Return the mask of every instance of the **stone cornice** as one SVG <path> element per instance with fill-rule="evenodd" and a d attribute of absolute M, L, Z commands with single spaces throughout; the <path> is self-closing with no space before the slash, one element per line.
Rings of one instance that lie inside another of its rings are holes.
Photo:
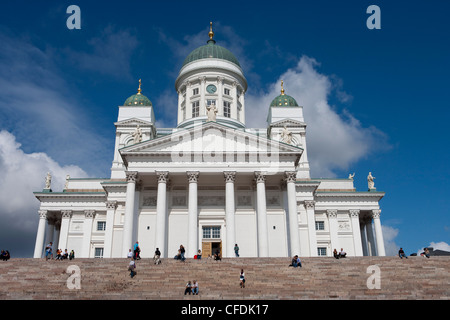
<path fill-rule="evenodd" d="M 106 197 L 106 192 L 54 192 L 48 193 L 38 192 L 34 192 L 35 197 L 40 201 L 47 201 L 55 199 L 67 199 L 65 200 L 74 199 L 85 199 L 91 201 L 105 201 Z"/>
<path fill-rule="evenodd" d="M 316 197 L 323 197 L 321 198 L 328 197 L 362 197 L 376 199 L 380 199 L 386 194 L 383 192 L 369 192 L 347 191 L 335 191 L 337 192 L 329 191 L 316 191 L 315 194 Z"/>

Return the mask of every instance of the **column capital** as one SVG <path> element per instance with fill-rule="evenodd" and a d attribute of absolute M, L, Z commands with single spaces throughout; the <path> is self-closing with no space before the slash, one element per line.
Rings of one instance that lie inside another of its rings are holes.
<path fill-rule="evenodd" d="M 86 210 L 84 211 L 85 215 L 85 218 L 89 218 L 93 219 L 95 217 L 96 211 L 94 210 Z"/>
<path fill-rule="evenodd" d="M 167 171 L 155 171 L 157 176 L 158 182 L 158 183 L 162 182 L 160 183 L 167 183 L 168 181 L 168 176 L 169 172 Z"/>
<path fill-rule="evenodd" d="M 295 171 L 285 171 L 284 176 L 285 174 L 285 179 L 287 183 L 292 183 L 296 181 L 296 176 L 297 172 Z"/>
<path fill-rule="evenodd" d="M 136 183 L 137 179 L 138 172 L 134 171 L 127 171 L 126 174 L 126 178 L 127 182 L 131 182 Z"/>
<path fill-rule="evenodd" d="M 328 208 L 327 213 L 328 218 L 337 218 L 337 210 L 335 209 L 329 209 Z"/>
<path fill-rule="evenodd" d="M 71 218 L 72 214 L 72 210 L 63 210 L 61 211 L 62 217 L 63 219 L 67 218 Z"/>
<path fill-rule="evenodd" d="M 380 217 L 381 210 L 379 209 L 374 209 L 376 210 L 372 210 L 372 218 L 375 219 L 379 219 Z"/>
<path fill-rule="evenodd" d="M 198 182 L 199 172 L 197 171 L 189 171 L 187 172 L 188 178 L 189 183 L 196 183 Z"/>
<path fill-rule="evenodd" d="M 315 203 L 317 203 L 313 200 L 305 200 L 304 203 L 305 209 L 314 209 L 315 207 Z"/>
<path fill-rule="evenodd" d="M 360 210 L 358 209 L 351 209 L 349 210 L 350 216 L 350 217 L 355 218 L 359 218 Z"/>
<path fill-rule="evenodd" d="M 227 183 L 229 182 L 234 183 L 235 181 L 236 175 L 236 171 L 225 171 L 224 174 L 225 182 Z"/>
<path fill-rule="evenodd" d="M 49 211 L 45 210 L 38 210 L 39 217 L 43 219 L 46 219 L 47 217 L 47 212 Z"/>
<path fill-rule="evenodd" d="M 106 208 L 109 209 L 116 209 L 117 207 L 117 201 L 115 200 L 113 201 L 106 201 Z"/>
<path fill-rule="evenodd" d="M 256 183 L 264 183 L 266 179 L 266 175 L 265 172 L 260 171 L 256 171 L 254 172 L 255 176 L 255 179 Z"/>

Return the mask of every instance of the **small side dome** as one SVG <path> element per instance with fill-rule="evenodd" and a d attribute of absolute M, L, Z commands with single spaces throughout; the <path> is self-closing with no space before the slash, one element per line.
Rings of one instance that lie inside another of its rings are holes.
<path fill-rule="evenodd" d="M 135 94 L 131 96 L 124 102 L 124 106 L 152 106 L 152 104 L 150 100 L 144 95 L 141 92 L 141 78 L 139 81 L 139 86 L 137 94 Z"/>
<path fill-rule="evenodd" d="M 281 81 L 281 94 L 272 100 L 271 104 L 269 105 L 272 107 L 297 107 L 299 106 L 295 99 L 294 98 L 290 96 L 285 94 L 284 91 L 283 85 L 283 81 Z"/>

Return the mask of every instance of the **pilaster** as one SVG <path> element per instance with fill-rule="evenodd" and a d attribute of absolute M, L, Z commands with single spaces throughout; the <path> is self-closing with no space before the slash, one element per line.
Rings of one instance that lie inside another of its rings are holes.
<path fill-rule="evenodd" d="M 186 249 L 187 257 L 192 258 L 197 253 L 198 247 L 198 199 L 198 183 L 199 171 L 193 172 L 187 172 L 188 179 L 189 183 L 189 192 L 188 215 L 188 245 Z"/>
<path fill-rule="evenodd" d="M 236 171 L 226 171 L 224 173 L 226 192 L 226 205 L 225 209 L 226 219 L 226 232 L 227 236 L 226 249 L 226 257 L 233 257 L 235 240 L 235 190 L 234 184 L 236 176 Z"/>
<path fill-rule="evenodd" d="M 267 220 L 266 197 L 265 182 L 266 178 L 265 173 L 257 171 L 259 172 L 255 172 L 255 177 L 257 193 L 257 220 L 258 242 L 258 257 L 268 257 L 268 237 Z"/>

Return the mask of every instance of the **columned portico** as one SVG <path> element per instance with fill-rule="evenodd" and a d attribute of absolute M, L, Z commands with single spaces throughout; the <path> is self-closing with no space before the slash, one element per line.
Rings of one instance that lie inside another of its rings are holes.
<path fill-rule="evenodd" d="M 231 171 L 224 172 L 226 188 L 226 204 L 225 208 L 226 220 L 226 232 L 227 236 L 226 249 L 226 257 L 233 257 L 234 248 L 235 240 L 235 203 L 234 184 L 236 176 L 236 172 Z"/>
<path fill-rule="evenodd" d="M 158 181 L 157 197 L 156 220 L 156 248 L 160 248 L 159 249 L 163 258 L 167 257 L 166 247 L 166 243 L 167 205 L 167 191 L 168 171 L 157 171 L 156 173 Z"/>
<path fill-rule="evenodd" d="M 126 257 L 129 249 L 132 249 L 133 243 L 133 232 L 134 216 L 135 194 L 136 185 L 137 177 L 138 172 L 126 172 L 127 185 L 126 192 L 126 196 L 125 217 L 123 231 L 123 240 L 121 256 Z"/>
<path fill-rule="evenodd" d="M 47 220 L 47 210 L 40 210 L 38 211 L 39 215 L 39 221 L 37 234 L 36 239 L 34 254 L 34 258 L 41 258 L 43 253 L 44 240 L 46 224 Z"/>
<path fill-rule="evenodd" d="M 266 194 L 265 183 L 266 177 L 263 172 L 255 172 L 255 176 L 257 193 L 257 214 L 258 252 L 258 257 L 268 257 L 268 238 L 267 219 L 266 198 Z"/>
<path fill-rule="evenodd" d="M 295 185 L 296 177 L 296 173 L 294 170 L 289 172 L 285 172 L 286 184 L 287 189 L 288 209 L 289 223 L 290 239 L 291 256 L 296 255 L 300 255 L 300 244 L 298 220 L 297 205 Z"/>
<path fill-rule="evenodd" d="M 191 258 L 197 253 L 198 247 L 198 183 L 199 171 L 190 171 L 192 172 L 187 172 L 189 184 L 189 190 L 188 213 L 188 244 L 186 250 L 186 257 Z"/>

